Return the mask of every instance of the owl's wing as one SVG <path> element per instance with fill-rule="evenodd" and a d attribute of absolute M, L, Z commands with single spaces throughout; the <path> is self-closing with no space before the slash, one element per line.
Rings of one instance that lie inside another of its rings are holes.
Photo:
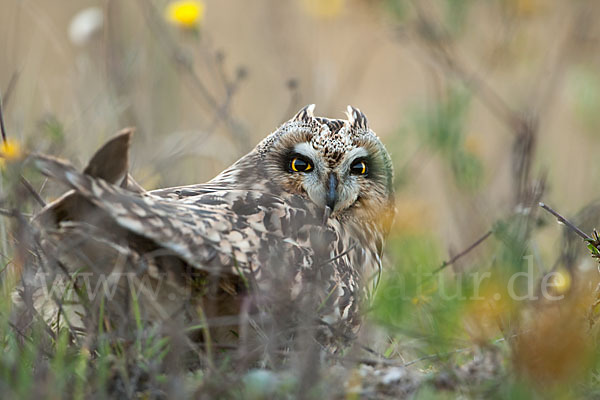
<path fill-rule="evenodd" d="M 178 201 L 150 194 L 133 192 L 98 178 L 80 172 L 64 161 L 37 154 L 34 158 L 37 166 L 46 175 L 68 185 L 74 194 L 100 210 L 122 229 L 152 241 L 160 247 L 168 250 L 194 267 L 214 273 L 233 273 L 248 272 L 257 273 L 260 265 L 266 264 L 266 260 L 277 253 L 293 255 L 294 259 L 288 261 L 303 265 L 310 263 L 312 249 L 308 246 L 283 238 L 282 223 L 294 219 L 292 214 L 298 212 L 276 197 L 256 191 L 217 191 L 213 189 L 201 194 Z"/>

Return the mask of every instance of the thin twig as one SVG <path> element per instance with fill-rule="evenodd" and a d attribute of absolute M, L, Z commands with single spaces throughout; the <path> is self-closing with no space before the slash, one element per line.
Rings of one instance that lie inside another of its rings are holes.
<path fill-rule="evenodd" d="M 516 130 L 516 126 L 521 125 L 521 118 L 497 92 L 485 81 L 468 68 L 465 65 L 458 57 L 453 50 L 452 44 L 448 39 L 449 35 L 442 22 L 434 20 L 433 16 L 427 14 L 419 1 L 413 0 L 412 3 L 416 11 L 420 29 L 421 29 L 420 36 L 429 46 L 427 49 L 432 59 L 438 62 L 443 66 L 448 67 L 445 71 L 455 75 L 459 79 L 478 96 L 482 102 L 499 120 L 508 125 L 514 130 Z M 436 34 L 423 34 L 423 31 L 428 32 L 439 32 Z"/>
<path fill-rule="evenodd" d="M 169 54 L 175 66 L 181 68 L 190 82 L 193 88 L 192 93 L 200 94 L 204 101 L 213 111 L 219 111 L 219 105 L 217 101 L 197 74 L 193 67 L 193 63 L 188 59 L 184 52 L 180 47 L 173 39 L 161 23 L 158 12 L 153 5 L 143 1 L 138 2 L 143 11 L 143 14 L 146 19 L 148 26 L 156 36 L 163 47 Z"/>
<path fill-rule="evenodd" d="M 158 12 L 155 7 L 145 2 L 140 0 L 139 4 L 142 9 L 148 26 L 158 39 L 160 44 L 170 56 L 173 63 L 179 70 L 183 71 L 183 77 L 189 81 L 192 96 L 207 105 L 209 110 L 214 113 L 214 118 L 208 126 L 206 137 L 213 133 L 221 122 L 225 123 L 234 139 L 237 143 L 242 143 L 245 148 L 249 146 L 247 136 L 238 132 L 235 125 L 232 120 L 231 111 L 231 102 L 239 88 L 239 84 L 245 78 L 245 73 L 239 73 L 234 81 L 227 83 L 225 89 L 227 94 L 225 99 L 221 104 L 208 88 L 204 81 L 196 71 L 193 62 L 181 47 L 177 44 L 158 18 Z"/>
<path fill-rule="evenodd" d="M 46 207 L 46 203 L 43 199 L 28 180 L 23 176 L 20 177 L 21 182 L 30 193 L 33 197 L 42 207 Z"/>
<path fill-rule="evenodd" d="M 467 248 L 453 257 L 449 261 L 444 261 L 440 267 L 434 271 L 434 274 L 439 272 L 448 266 L 454 264 L 459 259 L 470 252 L 478 246 L 487 239 L 487 238 L 493 234 L 493 230 L 490 230 L 486 233 Z"/>
<path fill-rule="evenodd" d="M 541 201 L 538 205 L 553 215 L 557 220 L 565 225 L 586 241 L 591 241 L 592 239 L 585 233 L 564 217 L 553 209 Z"/>
<path fill-rule="evenodd" d="M 0 131 L 2 138 L 3 143 L 6 144 L 7 140 L 6 131 L 5 127 L 3 111 L 2 100 L 2 93 L 0 93 Z"/>

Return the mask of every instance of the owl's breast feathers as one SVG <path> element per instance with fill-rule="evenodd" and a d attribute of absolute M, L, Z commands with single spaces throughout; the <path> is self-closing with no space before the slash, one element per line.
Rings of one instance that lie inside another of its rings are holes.
<path fill-rule="evenodd" d="M 68 185 L 74 191 L 49 206 L 40 215 L 44 215 L 53 210 L 69 208 L 71 203 L 82 202 L 118 227 L 122 237 L 111 236 L 112 240 L 122 245 L 126 238 L 136 237 L 125 242 L 131 251 L 142 257 L 163 257 L 166 253 L 183 261 L 195 270 L 214 277 L 239 276 L 262 292 L 271 293 L 276 289 L 289 294 L 289 300 L 298 301 L 307 296 L 319 298 L 319 313 L 325 322 L 334 323 L 345 320 L 356 326 L 361 286 L 380 271 L 382 234 L 376 229 L 364 231 L 356 224 L 343 224 L 333 219 L 323 226 L 322 212 L 304 198 L 286 193 L 273 194 L 258 190 L 244 190 L 232 188 L 217 181 L 205 184 L 147 192 L 130 191 L 91 174 L 81 173 L 65 162 L 43 156 L 35 156 L 36 165 L 47 175 Z M 76 218 L 67 211 L 53 217 L 54 229 Z"/>

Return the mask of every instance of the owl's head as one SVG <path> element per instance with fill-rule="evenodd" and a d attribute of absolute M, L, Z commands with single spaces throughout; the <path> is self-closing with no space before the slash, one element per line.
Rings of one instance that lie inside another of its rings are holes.
<path fill-rule="evenodd" d="M 384 146 L 374 132 L 370 130 L 365 115 L 356 108 L 348 106 L 347 119 L 331 119 L 313 116 L 314 105 L 309 105 L 300 110 L 296 115 L 258 145 L 256 149 L 263 165 L 262 169 L 267 179 L 287 192 L 305 197 L 323 209 L 326 217 L 342 219 L 351 215 L 363 218 L 388 218 L 393 201 L 392 175 L 393 171 L 390 157 Z"/>

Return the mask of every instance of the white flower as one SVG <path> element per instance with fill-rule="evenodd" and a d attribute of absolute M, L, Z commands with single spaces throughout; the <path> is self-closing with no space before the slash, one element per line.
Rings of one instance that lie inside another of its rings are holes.
<path fill-rule="evenodd" d="M 104 19 L 104 15 L 102 9 L 98 7 L 90 7 L 78 12 L 72 19 L 69 26 L 68 34 L 72 43 L 79 46 L 85 45 L 94 35 L 102 29 Z"/>

